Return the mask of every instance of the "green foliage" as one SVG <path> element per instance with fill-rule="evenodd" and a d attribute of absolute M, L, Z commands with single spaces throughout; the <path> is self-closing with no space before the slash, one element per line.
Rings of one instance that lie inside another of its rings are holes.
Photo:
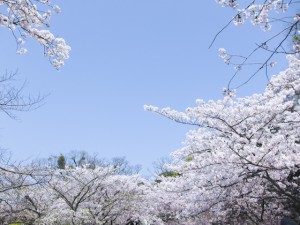
<path fill-rule="evenodd" d="M 159 176 L 167 177 L 171 177 L 175 178 L 180 176 L 183 175 L 175 171 L 166 171 L 161 173 L 160 172 Z M 156 183 L 160 183 L 163 181 L 160 179 L 156 179 L 155 181 Z"/>
<path fill-rule="evenodd" d="M 160 176 L 169 177 L 177 177 L 181 176 L 181 174 L 175 171 L 166 171 L 162 173 L 161 172 Z"/>
<path fill-rule="evenodd" d="M 296 41 L 294 42 L 299 41 L 299 37 L 298 36 L 294 36 L 293 39 L 293 41 Z"/>
<path fill-rule="evenodd" d="M 57 161 L 57 165 L 58 169 L 65 169 L 66 164 L 66 160 L 64 156 L 62 154 L 58 157 Z"/>
<path fill-rule="evenodd" d="M 189 162 L 193 160 L 193 157 L 191 156 L 189 156 L 185 158 L 184 161 Z"/>

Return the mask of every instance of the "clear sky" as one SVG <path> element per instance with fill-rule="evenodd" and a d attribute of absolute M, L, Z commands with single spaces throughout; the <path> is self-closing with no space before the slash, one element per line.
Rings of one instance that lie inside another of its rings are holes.
<path fill-rule="evenodd" d="M 148 104 L 181 110 L 194 105 L 195 99 L 202 98 L 206 100 L 222 98 L 222 87 L 226 86 L 233 72 L 232 68 L 225 65 L 218 56 L 218 48 L 223 47 L 234 53 L 248 53 L 266 34 L 250 25 L 236 28 L 232 25 L 222 33 L 210 50 L 208 47 L 214 36 L 232 17 L 232 11 L 219 6 L 214 0 L 201 1 L 197 0 L 182 1 L 176 0 L 96 0 L 92 1 L 56 1 L 62 10 L 61 14 L 53 15 L 51 23 L 51 32 L 64 38 L 72 48 L 71 57 L 60 71 L 56 71 L 43 55 L 43 48 L 33 41 L 27 42 L 28 54 L 21 56 L 15 54 L 16 46 L 10 32 L 0 27 L 1 42 L 0 47 L 1 72 L 18 70 L 20 82 L 27 80 L 26 91 L 32 94 L 50 94 L 41 108 L 27 113 L 17 113 L 19 120 L 13 120 L 1 114 L 0 139 L 1 146 L 10 150 L 17 159 L 30 159 L 68 152 L 72 150 L 84 150 L 91 153 L 97 153 L 101 157 L 125 156 L 133 164 L 142 164 L 145 172 L 152 166 L 152 162 L 181 147 L 186 133 L 191 127 L 181 125 L 152 113 L 143 111 L 143 105 Z M 256 77 L 252 82 L 238 90 L 238 97 L 262 91 L 267 80 L 262 75 Z"/>

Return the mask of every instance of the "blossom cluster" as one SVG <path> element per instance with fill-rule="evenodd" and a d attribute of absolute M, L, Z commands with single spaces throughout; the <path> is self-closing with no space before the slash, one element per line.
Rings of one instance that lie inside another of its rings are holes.
<path fill-rule="evenodd" d="M 71 49 L 62 38 L 58 38 L 53 35 L 48 29 L 49 25 L 49 21 L 53 12 L 58 13 L 61 11 L 59 6 L 52 4 L 50 0 L 37 0 L 33 2 L 29 0 L 0 0 L 0 6 L 4 9 L 0 13 L 0 25 L 9 29 L 13 32 L 13 36 L 16 38 L 16 42 L 18 47 L 17 54 L 24 54 L 28 51 L 23 46 L 28 36 L 34 39 L 43 46 L 45 56 L 49 57 L 52 64 L 57 70 L 63 65 L 65 60 L 69 58 L 69 53 Z"/>
<path fill-rule="evenodd" d="M 247 19 L 249 18 L 253 24 L 254 25 L 262 24 L 261 28 L 264 30 L 269 30 L 271 27 L 269 16 L 270 13 L 273 9 L 277 12 L 286 12 L 289 6 L 293 1 L 290 1 L 286 2 L 283 0 L 273 0 L 263 1 L 262 0 L 260 4 L 255 4 L 256 1 L 249 1 L 248 4 L 244 2 L 243 1 L 242 5 L 246 5 L 245 7 L 239 8 L 239 1 L 237 0 L 217 0 L 218 3 L 225 7 L 230 7 L 236 10 L 237 13 L 233 19 L 233 21 L 235 25 L 239 25 L 244 24 Z"/>
<path fill-rule="evenodd" d="M 298 57 L 300 52 L 299 20 L 299 15 L 289 10 L 289 13 L 285 13 L 289 8 L 298 6 L 299 1 L 272 0 L 262 1 L 250 1 L 228 0 L 217 0 L 217 2 L 224 7 L 231 7 L 234 11 L 234 15 L 231 21 L 236 25 L 241 25 L 250 20 L 253 25 L 259 25 L 264 32 L 271 29 L 273 24 L 277 23 L 281 23 L 283 28 L 275 34 L 263 41 L 247 55 L 233 55 L 229 54 L 222 48 L 219 49 L 219 54 L 226 65 L 234 65 L 235 71 L 233 79 L 245 65 L 257 65 L 257 71 L 248 77 L 252 77 L 255 75 L 261 70 L 266 71 L 266 77 L 269 77 L 268 72 L 268 67 L 274 67 L 277 63 L 271 60 L 278 54 L 292 54 Z M 254 55 L 259 55 L 258 58 L 265 57 L 265 60 L 257 61 L 253 61 Z M 289 43 L 293 43 L 292 47 Z M 282 13 L 286 14 L 283 17 Z"/>

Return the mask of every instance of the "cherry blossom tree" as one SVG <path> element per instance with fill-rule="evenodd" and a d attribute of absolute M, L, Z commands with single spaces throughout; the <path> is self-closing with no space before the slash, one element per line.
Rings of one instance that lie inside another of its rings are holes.
<path fill-rule="evenodd" d="M 17 54 L 23 54 L 27 52 L 27 49 L 23 47 L 25 42 L 28 37 L 32 38 L 44 47 L 44 53 L 50 60 L 53 66 L 58 70 L 63 65 L 65 60 L 69 58 L 70 46 L 68 46 L 63 38 L 55 37 L 49 30 L 49 23 L 53 12 L 58 13 L 61 11 L 58 5 L 52 4 L 50 0 L 36 0 L 32 1 L 28 0 L 1 0 L 0 5 L 1 9 L 0 14 L 0 25 L 10 30 L 15 38 L 18 49 Z"/>
<path fill-rule="evenodd" d="M 87 167 L 81 167 L 65 169 L 40 168 L 39 172 L 35 171 L 27 181 L 27 185 L 22 184 L 17 188 L 13 188 L 3 191 L 0 196 L 3 200 L 0 205 L 1 212 L 0 221 L 9 223 L 21 222 L 27 224 L 81 224 L 85 225 L 98 224 L 126 224 L 130 225 L 155 224 L 163 224 L 157 214 L 158 210 L 155 206 L 153 196 L 155 195 L 151 183 L 137 175 L 124 175 L 116 173 L 114 167 L 106 168 L 98 166 L 92 169 Z M 22 173 L 15 173 L 19 177 Z M 9 177 L 13 174 L 10 170 Z M 46 176 L 41 177 L 42 173 Z M 34 184 L 33 181 L 39 181 Z"/>
<path fill-rule="evenodd" d="M 87 167 L 78 167 L 74 169 L 57 170 L 53 171 L 52 177 L 47 185 L 50 191 L 48 192 L 56 201 L 52 204 L 51 209 L 47 215 L 37 222 L 39 224 L 144 224 L 144 222 L 159 221 L 155 216 L 156 211 L 151 210 L 152 201 L 147 197 L 147 193 L 152 193 L 148 182 L 137 175 L 121 175 L 115 172 L 113 167 L 105 168 L 96 166 L 93 170 Z"/>
<path fill-rule="evenodd" d="M 273 221 L 272 224 L 284 215 L 298 218 L 300 214 L 300 188 L 299 184 L 300 162 L 300 138 L 299 134 L 300 124 L 299 116 L 300 72 L 300 60 L 295 56 L 289 55 L 289 68 L 272 78 L 264 93 L 236 99 L 232 96 L 227 96 L 222 100 L 205 102 L 197 99 L 197 107 L 189 108 L 184 112 L 179 112 L 166 108 L 161 109 L 151 106 L 145 106 L 147 110 L 153 111 L 178 122 L 195 126 L 197 128 L 190 131 L 185 142 L 185 147 L 173 153 L 174 161 L 170 168 L 180 174 L 172 184 L 166 189 L 184 193 L 186 204 L 181 214 L 185 218 L 193 218 L 201 220 L 207 219 L 206 223 L 225 223 L 250 224 L 264 224 L 268 221 Z"/>
<path fill-rule="evenodd" d="M 239 56 L 230 54 L 224 48 L 220 48 L 219 54 L 226 64 L 233 64 L 236 70 L 224 92 L 224 99 L 206 102 L 197 99 L 197 107 L 187 108 L 185 112 L 180 112 L 167 108 L 160 109 L 153 106 L 145 106 L 146 110 L 153 111 L 177 122 L 197 127 L 188 133 L 185 143 L 185 147 L 173 153 L 173 162 L 164 166 L 178 176 L 171 177 L 160 177 L 157 187 L 162 194 L 160 204 L 169 208 L 165 212 L 171 222 L 187 224 L 276 224 L 285 216 L 293 218 L 297 221 L 300 217 L 300 197 L 299 112 L 300 77 L 299 40 L 299 14 L 292 15 L 287 11 L 291 7 L 295 8 L 300 2 L 291 0 L 287 1 L 281 0 L 255 1 L 220 0 L 216 1 L 223 6 L 232 8 L 235 12 L 234 17 L 216 36 L 212 43 L 232 21 L 237 26 L 244 24 L 249 19 L 253 25 L 258 25 L 265 31 L 269 30 L 275 23 L 283 23 L 285 28 L 261 43 L 248 56 Z M 269 82 L 264 93 L 242 98 L 235 98 L 236 94 L 231 85 L 234 78 L 238 75 L 245 65 L 259 65 L 254 73 L 250 74 L 245 82 L 237 86 L 237 88 L 247 83 L 262 70 L 266 72 Z M 268 69 L 276 64 L 273 57 L 280 54 L 286 55 L 288 62 L 288 68 L 269 80 Z M 266 60 L 260 63 L 251 61 L 260 50 L 265 51 L 267 55 Z M 288 49 L 287 44 L 292 42 L 292 47 Z M 281 15 L 286 12 L 286 16 Z"/>

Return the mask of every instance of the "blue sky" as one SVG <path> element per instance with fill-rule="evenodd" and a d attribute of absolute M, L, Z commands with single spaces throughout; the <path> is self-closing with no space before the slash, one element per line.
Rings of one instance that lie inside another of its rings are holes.
<path fill-rule="evenodd" d="M 222 87 L 226 86 L 233 72 L 232 68 L 225 65 L 218 56 L 217 48 L 224 47 L 234 53 L 243 54 L 255 47 L 254 43 L 262 40 L 267 34 L 249 25 L 237 28 L 232 25 L 222 33 L 210 50 L 208 47 L 214 36 L 232 16 L 232 11 L 219 6 L 213 0 L 203 1 L 195 0 L 185 1 L 163 0 L 125 0 L 121 1 L 111 0 L 82 2 L 66 1 L 56 2 L 61 7 L 62 13 L 52 17 L 51 28 L 53 33 L 64 38 L 72 48 L 71 57 L 60 71 L 56 71 L 50 64 L 47 58 L 43 57 L 43 48 L 33 41 L 27 42 L 28 54 L 21 56 L 15 54 L 16 46 L 10 32 L 0 28 L 1 42 L 0 58 L 1 62 L 0 72 L 18 70 L 20 82 L 26 80 L 26 92 L 33 94 L 50 94 L 41 108 L 27 113 L 17 113 L 19 120 L 13 120 L 1 114 L 0 139 L 1 146 L 10 150 L 16 159 L 30 159 L 68 152 L 72 150 L 83 150 L 97 154 L 101 157 L 125 156 L 133 164 L 142 164 L 145 172 L 152 166 L 152 162 L 181 147 L 187 131 L 192 128 L 174 122 L 143 110 L 143 105 L 148 104 L 181 110 L 194 105 L 195 99 L 202 98 L 206 100 L 222 98 Z M 238 97 L 262 91 L 266 82 L 264 76 L 260 75 L 238 91 Z"/>

